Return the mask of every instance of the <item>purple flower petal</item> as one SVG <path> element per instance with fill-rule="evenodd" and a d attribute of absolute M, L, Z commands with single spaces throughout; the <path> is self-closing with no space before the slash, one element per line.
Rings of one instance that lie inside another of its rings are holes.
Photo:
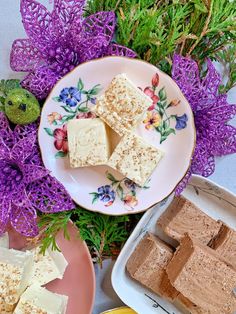
<path fill-rule="evenodd" d="M 13 147 L 11 153 L 12 158 L 16 160 L 20 160 L 25 161 L 32 153 L 33 146 L 35 145 L 36 137 L 36 135 L 31 133 L 26 137 L 25 137 L 17 142 Z"/>
<path fill-rule="evenodd" d="M 63 25 L 67 31 L 73 26 L 73 23 L 79 22 L 83 12 L 83 8 L 85 4 L 85 0 L 54 0 L 54 11 L 60 19 Z"/>
<path fill-rule="evenodd" d="M 11 223 L 14 229 L 18 232 L 27 237 L 34 237 L 38 235 L 39 231 L 37 223 L 37 217 L 36 210 L 32 207 L 28 207 L 23 205 L 21 206 L 12 205 L 11 218 Z"/>
<path fill-rule="evenodd" d="M 89 17 L 85 18 L 82 24 L 82 31 L 84 35 L 85 36 L 83 37 L 88 39 L 92 37 L 94 38 L 98 36 L 102 36 L 104 39 L 104 43 L 106 46 L 109 44 L 113 37 L 115 29 L 116 20 L 115 13 L 110 11 L 102 11 L 104 12 L 99 12 L 89 16 Z"/>
<path fill-rule="evenodd" d="M 227 101 L 227 95 L 219 95 L 218 89 L 221 81 L 220 76 L 209 59 L 207 63 L 208 69 L 206 76 L 201 81 L 197 63 L 194 60 L 177 55 L 175 55 L 173 61 L 172 76 L 181 89 L 191 106 L 194 114 L 196 130 L 197 130 L 197 139 L 196 146 L 190 170 L 186 178 L 181 182 L 176 191 L 179 194 L 186 185 L 192 172 L 206 177 L 212 174 L 215 169 L 215 156 L 221 156 L 236 152 L 236 127 L 225 124 L 236 115 L 236 105 L 230 105 Z M 184 120 L 180 116 L 177 122 L 179 127 L 184 126 Z"/>
<path fill-rule="evenodd" d="M 49 173 L 49 172 L 46 168 L 31 164 L 27 164 L 25 165 L 24 166 L 24 181 L 26 185 L 30 183 L 40 179 L 48 175 Z"/>
<path fill-rule="evenodd" d="M 126 57 L 133 58 L 137 57 L 137 54 L 132 50 L 124 46 L 119 45 L 115 43 L 110 43 L 108 47 L 105 50 L 103 56 L 122 56 Z"/>
<path fill-rule="evenodd" d="M 21 83 L 22 86 L 30 91 L 39 99 L 45 99 L 59 78 L 59 76 L 57 75 L 52 71 L 48 68 L 44 67 L 40 67 L 26 76 L 24 80 Z"/>
<path fill-rule="evenodd" d="M 10 146 L 14 145 L 15 140 L 14 137 L 12 130 L 10 128 L 9 123 L 4 113 L 0 112 L 0 137 L 8 147 L 12 147 Z"/>
<path fill-rule="evenodd" d="M 2 159 L 9 158 L 10 156 L 10 151 L 8 147 L 6 145 L 3 139 L 3 138 L 0 137 L 0 159 Z"/>
<path fill-rule="evenodd" d="M 42 64 L 42 56 L 40 51 L 31 43 L 29 39 L 18 39 L 13 42 L 10 58 L 10 64 L 11 68 L 15 71 L 30 71 L 37 67 L 41 62 Z"/>
<path fill-rule="evenodd" d="M 11 207 L 11 203 L 8 198 L 7 198 L 2 195 L 0 195 L 0 235 L 4 233 L 6 229 L 6 227 L 10 217 Z"/>
<path fill-rule="evenodd" d="M 79 44 L 77 48 L 78 56 L 79 54 L 79 59 L 81 63 L 87 61 L 98 58 L 101 56 L 104 48 L 107 44 L 106 40 L 104 36 L 100 36 L 92 38 L 82 40 Z"/>
<path fill-rule="evenodd" d="M 73 209 L 75 206 L 72 200 L 61 183 L 54 178 L 48 175 L 41 179 L 33 182 L 27 186 L 27 190 L 31 202 L 33 206 L 42 212 L 47 213 L 52 213 L 69 210 Z"/>

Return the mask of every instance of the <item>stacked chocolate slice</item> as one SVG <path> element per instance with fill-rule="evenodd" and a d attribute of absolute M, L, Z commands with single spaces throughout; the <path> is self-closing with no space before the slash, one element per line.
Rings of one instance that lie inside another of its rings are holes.
<path fill-rule="evenodd" d="M 166 211 L 162 215 L 156 224 L 170 237 L 178 241 L 179 245 L 176 250 L 165 243 L 154 235 L 148 234 L 143 238 L 130 257 L 127 264 L 127 270 L 132 277 L 156 293 L 183 308 L 189 313 L 196 314 L 233 314 L 236 310 L 236 298 L 233 291 L 236 286 L 236 232 L 221 222 L 213 219 L 204 213 L 193 204 L 183 197 L 173 199 L 174 200 Z"/>

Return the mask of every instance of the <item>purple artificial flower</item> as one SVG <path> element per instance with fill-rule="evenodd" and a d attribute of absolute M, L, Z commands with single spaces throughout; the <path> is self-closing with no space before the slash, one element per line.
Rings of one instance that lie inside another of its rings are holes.
<path fill-rule="evenodd" d="M 201 81 L 198 65 L 194 60 L 176 54 L 173 59 L 172 76 L 184 94 L 191 106 L 193 111 L 196 130 L 196 147 L 192 158 L 192 162 L 188 172 L 185 177 L 176 189 L 176 194 L 180 194 L 186 186 L 192 174 L 197 174 L 206 177 L 210 176 L 215 171 L 215 157 L 230 154 L 236 152 L 236 128 L 228 124 L 228 121 L 236 115 L 236 105 L 232 105 L 228 103 L 226 94 L 219 94 L 218 90 L 221 82 L 221 78 L 214 67 L 213 63 L 207 59 L 208 71 L 205 77 Z"/>
<path fill-rule="evenodd" d="M 16 71 L 24 71 L 29 73 L 21 83 L 23 87 L 31 91 L 37 98 L 42 99 L 46 98 L 50 91 L 57 81 L 76 66 L 83 62 L 105 56 L 113 55 L 120 56 L 134 57 L 137 55 L 133 51 L 127 48 L 116 44 L 112 42 L 114 35 L 116 20 L 114 12 L 99 12 L 83 19 L 83 9 L 85 4 L 85 0 L 54 0 L 54 7 L 52 12 L 49 12 L 46 7 L 34 0 L 21 0 L 20 10 L 22 17 L 23 25 L 28 36 L 28 39 L 18 39 L 13 42 L 10 60 L 11 68 Z"/>
<path fill-rule="evenodd" d="M 110 185 L 104 185 L 106 186 L 102 186 L 98 188 L 98 196 L 100 200 L 106 203 L 112 202 L 113 203 L 115 199 L 115 192 L 111 187 Z"/>
<path fill-rule="evenodd" d="M 50 175 L 48 170 L 43 167 L 37 142 L 37 124 L 33 124 L 24 126 L 16 126 L 13 131 L 10 129 L 8 121 L 3 113 L 0 113 L 0 206 L 0 235 L 5 232 L 8 223 L 9 221 L 15 230 L 25 236 L 33 237 L 38 234 L 37 215 L 37 210 L 46 213 L 52 213 L 74 209 L 74 204 L 64 188 L 55 178 Z"/>
<path fill-rule="evenodd" d="M 176 114 L 175 118 L 176 120 L 176 124 L 175 128 L 176 130 L 180 130 L 186 128 L 187 124 L 188 118 L 186 114 L 181 115 L 183 116 L 177 116 Z"/>

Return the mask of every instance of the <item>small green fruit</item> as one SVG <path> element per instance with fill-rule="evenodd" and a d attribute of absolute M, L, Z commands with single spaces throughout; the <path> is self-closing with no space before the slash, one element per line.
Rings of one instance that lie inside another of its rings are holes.
<path fill-rule="evenodd" d="M 36 121 L 40 114 L 40 107 L 38 101 L 33 94 L 32 94 L 26 90 L 21 88 L 15 88 L 9 92 L 5 101 L 5 112 L 8 118 L 12 123 L 17 124 L 22 124 L 22 125 L 31 123 L 35 121 Z"/>

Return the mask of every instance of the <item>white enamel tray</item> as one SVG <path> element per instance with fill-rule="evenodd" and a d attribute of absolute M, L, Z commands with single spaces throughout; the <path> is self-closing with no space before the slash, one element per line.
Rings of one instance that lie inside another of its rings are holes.
<path fill-rule="evenodd" d="M 130 278 L 125 269 L 126 264 L 130 255 L 141 239 L 147 231 L 154 233 L 167 242 L 174 244 L 171 239 L 164 235 L 156 225 L 158 219 L 168 206 L 173 198 L 173 194 L 165 201 L 163 201 L 145 213 L 123 248 L 114 266 L 112 274 L 112 284 L 114 289 L 123 302 L 140 314 L 181 314 L 183 313 L 172 304 L 153 293 Z M 220 219 L 233 228 L 236 229 L 236 196 L 228 191 L 209 180 L 198 176 L 193 176 L 183 195 L 198 206 L 203 211 L 215 219 Z"/>

